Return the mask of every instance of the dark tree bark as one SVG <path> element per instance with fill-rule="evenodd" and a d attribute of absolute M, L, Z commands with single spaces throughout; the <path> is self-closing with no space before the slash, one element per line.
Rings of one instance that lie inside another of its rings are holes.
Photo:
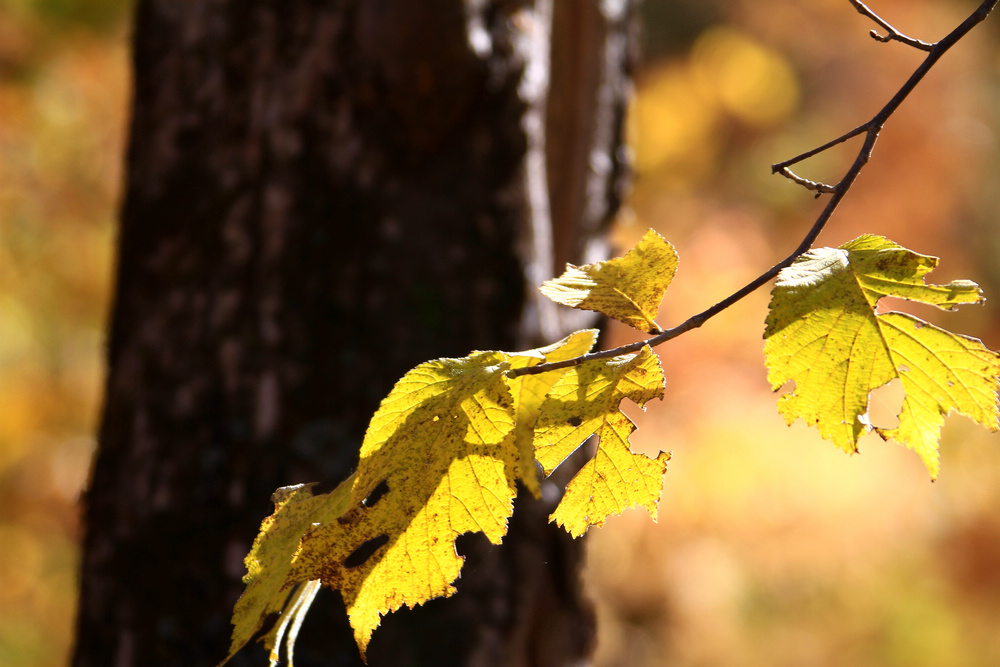
<path fill-rule="evenodd" d="M 629 2 L 461 0 L 243 0 L 239 2 L 140 0 L 135 23 L 135 96 L 120 235 L 117 285 L 108 346 L 109 369 L 98 456 L 85 503 L 86 526 L 75 666 L 212 665 L 227 654 L 232 606 L 242 589 L 243 559 L 278 486 L 319 480 L 330 488 L 351 472 L 367 421 L 397 378 L 423 360 L 481 349 L 518 349 L 552 340 L 567 327 L 534 297 L 534 285 L 560 261 L 598 258 L 621 189 L 620 125 L 627 84 Z M 577 582 L 582 546 L 545 521 L 559 495 L 551 483 L 542 502 L 519 496 L 508 539 L 499 549 L 472 535 L 458 540 L 467 561 L 456 596 L 388 616 L 368 649 L 372 665 L 555 665 L 579 663 L 592 643 L 593 617 Z M 339 596 L 326 593 L 314 605 L 296 648 L 298 666 L 360 664 Z M 235 664 L 267 664 L 259 648 L 238 655 Z"/>

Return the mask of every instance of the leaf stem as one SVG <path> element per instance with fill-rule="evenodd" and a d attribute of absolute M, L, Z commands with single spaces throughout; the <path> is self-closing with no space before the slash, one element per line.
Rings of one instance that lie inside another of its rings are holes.
<path fill-rule="evenodd" d="M 938 42 L 930 44 L 909 38 L 897 31 L 859 0 L 848 0 L 859 12 L 869 17 L 889 33 L 885 38 L 874 35 L 880 41 L 896 40 L 927 52 L 927 56 L 881 110 L 867 122 L 831 141 L 783 162 L 772 165 L 772 173 L 779 173 L 817 194 L 831 194 L 830 199 L 796 249 L 784 259 L 732 294 L 705 310 L 690 317 L 682 323 L 647 339 L 557 362 L 546 363 L 508 371 L 508 378 L 537 374 L 578 365 L 591 360 L 607 358 L 637 352 L 646 345 L 654 347 L 696 328 L 775 278 L 781 270 L 789 266 L 812 246 L 872 155 L 879 134 L 887 121 L 941 57 L 946 52 L 989 15 L 1000 0 L 986 0 L 963 22 Z M 866 137 L 853 163 L 835 186 L 805 179 L 791 172 L 789 167 L 862 134 Z"/>

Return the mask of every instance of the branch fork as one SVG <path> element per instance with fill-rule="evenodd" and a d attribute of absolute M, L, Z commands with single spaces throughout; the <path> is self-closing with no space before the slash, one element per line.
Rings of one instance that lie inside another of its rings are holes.
<path fill-rule="evenodd" d="M 579 365 L 587 361 L 637 352 L 647 345 L 654 347 L 700 326 L 713 317 L 769 282 L 802 255 L 810 249 L 872 155 L 878 136 L 888 120 L 940 58 L 978 24 L 984 21 L 1000 0 L 985 0 L 970 16 L 938 42 L 931 44 L 908 37 L 900 32 L 879 16 L 860 0 L 848 0 L 857 11 L 879 25 L 887 34 L 883 36 L 873 29 L 872 37 L 881 42 L 897 41 L 927 53 L 925 58 L 883 108 L 867 122 L 818 147 L 772 166 L 772 173 L 778 173 L 816 194 L 816 198 L 828 193 L 831 197 L 799 245 L 790 255 L 732 294 L 709 308 L 690 317 L 679 325 L 665 330 L 647 339 L 608 350 L 591 353 L 567 360 L 508 371 L 508 377 L 536 374 Z M 853 162 L 838 183 L 832 185 L 803 178 L 791 171 L 790 167 L 859 135 L 864 135 L 865 139 Z"/>

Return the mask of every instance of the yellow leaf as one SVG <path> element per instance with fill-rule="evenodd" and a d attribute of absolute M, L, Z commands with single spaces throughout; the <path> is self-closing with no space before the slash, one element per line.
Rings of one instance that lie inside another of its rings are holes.
<path fill-rule="evenodd" d="M 515 353 L 475 352 L 465 359 L 443 359 L 423 364 L 403 376 L 372 418 L 361 451 L 358 471 L 332 494 L 313 498 L 307 486 L 282 488 L 275 495 L 276 513 L 265 521 L 248 561 L 247 591 L 235 609 L 232 655 L 257 633 L 269 614 L 279 613 L 277 625 L 263 638 L 274 663 L 286 632 L 289 661 L 299 626 L 321 582 L 342 592 L 362 655 L 381 616 L 404 605 L 414 606 L 434 597 L 451 595 L 463 561 L 455 552 L 454 539 L 463 532 L 482 531 L 495 544 L 505 535 L 518 477 L 537 495 L 539 490 L 532 439 L 533 427 L 549 389 L 567 369 L 508 379 L 506 370 L 573 358 L 587 353 L 596 341 L 597 330 L 583 330 L 547 347 Z"/>
<path fill-rule="evenodd" d="M 636 425 L 618 408 L 625 397 L 642 406 L 651 398 L 663 396 L 664 382 L 657 358 L 646 346 L 637 354 L 586 362 L 569 370 L 552 387 L 536 426 L 534 442 L 537 459 L 548 475 L 594 433 L 600 438 L 596 456 L 584 466 L 567 486 L 564 497 L 550 518 L 577 538 L 593 526 L 601 526 L 609 515 L 619 514 L 629 507 L 644 506 L 655 520 L 669 453 L 662 453 L 655 459 L 630 451 L 629 438 Z"/>
<path fill-rule="evenodd" d="M 905 313 L 876 314 L 875 305 L 884 296 L 895 296 L 952 310 L 956 305 L 983 302 L 982 290 L 972 281 L 957 280 L 945 285 L 926 285 L 923 277 L 937 266 L 937 258 L 914 253 L 882 237 L 866 235 L 838 248 L 819 248 L 807 253 L 780 274 L 774 290 L 765 333 L 765 358 L 773 390 L 793 380 L 795 389 L 779 398 L 779 410 L 790 425 L 797 417 L 817 427 L 822 435 L 847 452 L 857 452 L 857 438 L 874 427 L 867 420 L 869 392 L 899 377 L 906 393 L 897 429 L 873 428 L 883 439 L 891 438 L 918 452 L 933 478 L 939 473 L 938 440 L 945 415 L 956 410 L 991 430 L 998 430 L 997 379 L 1000 372 L 1000 356 L 983 346 L 979 340 L 947 332 Z"/>
<path fill-rule="evenodd" d="M 518 376 L 508 382 L 514 402 L 516 417 L 516 439 L 519 459 L 517 476 L 536 498 L 540 497 L 540 488 L 536 467 L 533 441 L 535 424 L 549 390 L 567 369 L 563 369 L 532 375 Z M 576 332 L 553 345 L 525 352 L 511 353 L 510 358 L 511 369 L 516 369 L 578 357 L 590 351 L 597 339 L 598 331 L 593 328 Z"/>
<path fill-rule="evenodd" d="M 513 401 L 502 373 L 510 366 L 501 352 L 479 352 L 462 359 L 444 359 L 428 362 L 408 372 L 387 396 L 372 419 L 361 448 L 359 465 L 348 512 L 335 521 L 315 525 L 302 537 L 300 549 L 293 559 L 291 577 L 297 581 L 319 580 L 342 593 L 362 656 L 381 616 L 406 604 L 413 607 L 435 597 L 451 596 L 464 559 L 455 553 L 455 539 L 465 532 L 480 531 L 495 545 L 505 535 L 515 493 L 515 469 L 519 462 L 515 445 Z"/>
<path fill-rule="evenodd" d="M 277 664 L 279 647 L 285 631 L 291 627 L 288 637 L 287 650 L 290 667 L 297 628 L 315 593 L 315 586 L 300 578 L 289 577 L 292 556 L 298 549 L 301 537 L 312 524 L 336 520 L 347 510 L 351 489 L 356 479 L 353 474 L 330 493 L 314 496 L 309 485 L 300 485 L 280 488 L 274 494 L 275 512 L 263 521 L 258 535 L 250 552 L 245 559 L 247 574 L 244 579 L 247 588 L 235 605 L 233 619 L 234 627 L 230 652 L 223 664 L 233 657 L 235 653 L 252 640 L 270 614 L 279 614 L 276 626 L 265 638 L 265 645 L 271 652 L 271 665 Z M 289 588 L 300 585 L 291 596 Z"/>
<path fill-rule="evenodd" d="M 649 230 L 640 242 L 623 257 L 578 267 L 570 264 L 559 278 L 544 282 L 540 289 L 543 294 L 558 303 L 580 309 L 596 311 L 618 320 L 648 334 L 661 331 L 655 320 L 660 303 L 676 272 L 678 260 L 675 248 L 654 230 Z"/>

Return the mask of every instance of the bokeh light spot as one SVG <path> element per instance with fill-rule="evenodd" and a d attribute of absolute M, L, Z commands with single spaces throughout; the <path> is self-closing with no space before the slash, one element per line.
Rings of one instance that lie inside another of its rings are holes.
<path fill-rule="evenodd" d="M 706 94 L 714 97 L 725 110 L 740 121 L 755 128 L 767 128 L 786 120 L 797 108 L 800 95 L 798 80 L 792 67 L 780 53 L 760 43 L 745 32 L 729 27 L 710 28 L 698 38 L 692 53 L 692 67 L 700 89 Z"/>

